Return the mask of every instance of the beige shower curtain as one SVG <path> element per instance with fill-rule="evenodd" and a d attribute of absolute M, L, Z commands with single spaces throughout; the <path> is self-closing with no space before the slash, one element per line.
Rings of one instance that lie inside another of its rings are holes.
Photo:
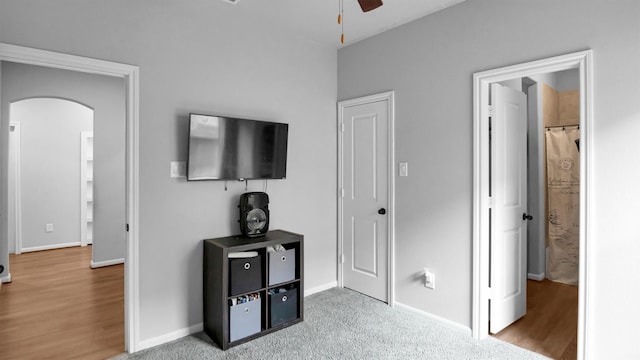
<path fill-rule="evenodd" d="M 548 268 L 548 279 L 555 281 L 571 284 L 578 284 L 579 238 L 579 189 L 580 185 L 579 152 L 576 140 L 579 140 L 579 129 L 575 127 L 567 127 L 565 128 L 548 128 L 546 132 L 547 167 L 548 215 L 548 230 L 547 237 L 549 249 Z"/>

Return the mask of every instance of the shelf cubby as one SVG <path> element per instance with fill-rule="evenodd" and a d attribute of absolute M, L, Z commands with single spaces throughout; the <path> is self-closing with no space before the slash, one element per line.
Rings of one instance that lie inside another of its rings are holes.
<path fill-rule="evenodd" d="M 204 330 L 207 335 L 224 350 L 281 329 L 303 321 L 304 282 L 303 275 L 303 235 L 276 229 L 260 237 L 233 236 L 204 240 L 203 275 L 203 302 Z M 256 252 L 245 258 L 229 258 L 229 253 Z M 282 245 L 287 251 L 272 252 L 278 245 Z M 259 298 L 255 298 L 254 294 L 259 294 Z"/>

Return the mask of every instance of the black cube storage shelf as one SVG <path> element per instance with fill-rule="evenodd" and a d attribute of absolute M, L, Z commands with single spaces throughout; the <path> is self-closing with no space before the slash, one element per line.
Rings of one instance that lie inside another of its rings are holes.
<path fill-rule="evenodd" d="M 304 284 L 303 269 L 303 235 L 281 230 L 274 230 L 261 237 L 234 236 L 204 240 L 203 275 L 203 302 L 204 330 L 207 335 L 224 350 L 267 334 L 303 321 Z M 230 299 L 256 293 L 260 295 L 259 301 L 230 306 Z M 229 253 L 257 251 L 258 257 L 228 259 Z M 267 246 L 283 245 L 288 251 L 282 252 L 267 252 Z"/>

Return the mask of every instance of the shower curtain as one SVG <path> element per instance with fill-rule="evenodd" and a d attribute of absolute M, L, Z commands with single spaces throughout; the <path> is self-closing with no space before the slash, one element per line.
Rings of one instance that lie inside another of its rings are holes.
<path fill-rule="evenodd" d="M 579 141 L 579 129 L 575 127 L 567 127 L 563 128 L 547 128 L 546 135 L 547 165 L 548 219 L 548 228 L 547 237 L 549 250 L 548 254 L 548 278 L 553 281 L 571 284 L 578 284 L 579 238 L 579 193 L 580 181 L 578 139 Z"/>

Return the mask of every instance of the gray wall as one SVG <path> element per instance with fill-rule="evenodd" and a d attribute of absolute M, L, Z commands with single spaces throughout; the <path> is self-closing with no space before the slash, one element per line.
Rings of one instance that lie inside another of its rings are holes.
<path fill-rule="evenodd" d="M 116 78 L 47 68 L 9 62 L 2 62 L 2 90 L 1 95 L 2 107 L 2 129 L 8 128 L 9 114 L 9 104 L 15 101 L 35 97 L 53 97 L 72 100 L 94 109 L 94 219 L 93 262 L 100 262 L 120 259 L 124 258 L 124 205 L 125 101 L 124 80 Z M 6 172 L 6 133 L 0 133 L 2 144 L 1 152 L 2 172 Z M 6 218 L 0 218 L 0 229 L 6 229 Z M 7 240 L 3 235 L 0 239 L 0 247 L 4 248 Z M 0 182 L 0 188 L 4 189 L 6 182 Z M 77 239 L 66 242 L 79 241 L 79 231 Z M 5 214 L 3 209 L 0 214 Z"/>
<path fill-rule="evenodd" d="M 528 176 L 527 189 L 528 211 L 534 218 L 527 223 L 527 268 L 528 274 L 536 278 L 544 277 L 545 269 L 545 223 L 546 219 L 545 212 L 544 159 L 544 134 L 542 121 L 541 92 L 542 84 L 537 82 L 527 88 L 528 126 Z"/>
<path fill-rule="evenodd" d="M 528 261 L 527 268 L 529 274 L 538 278 L 546 273 L 546 184 L 545 169 L 546 163 L 545 156 L 545 136 L 542 99 L 543 83 L 555 89 L 557 82 L 557 72 L 529 76 L 529 78 L 536 83 L 535 92 L 530 91 L 528 96 L 529 104 L 528 134 L 529 138 L 528 149 L 529 156 L 528 171 L 528 203 L 529 211 L 535 218 L 528 223 L 527 233 L 528 249 L 527 257 Z"/>
<path fill-rule="evenodd" d="M 140 69 L 140 210 L 139 247 L 140 341 L 151 340 L 202 323 L 202 239 L 239 233 L 236 204 L 245 187 L 243 183 L 230 182 L 226 192 L 224 182 L 188 182 L 169 178 L 169 163 L 173 160 L 187 160 L 188 112 L 236 115 L 290 123 L 287 180 L 268 181 L 273 229 L 288 229 L 305 235 L 305 287 L 311 288 L 336 282 L 336 129 L 337 55 L 335 49 L 321 47 L 311 40 L 301 39 L 295 31 L 287 31 L 266 19 L 242 16 L 242 3 L 232 6 L 222 1 L 196 0 L 188 2 L 126 1 L 87 1 L 47 2 L 28 0 L 18 2 L 2 0 L 0 7 L 0 42 L 16 44 L 137 65 Z M 249 191 L 263 190 L 263 182 L 249 182 Z"/>
<path fill-rule="evenodd" d="M 556 73 L 556 85 L 555 89 L 560 92 L 560 91 L 564 91 L 573 90 L 579 89 L 580 83 L 579 73 L 577 69 L 563 71 Z"/>
<path fill-rule="evenodd" d="M 396 90 L 396 160 L 410 162 L 411 176 L 397 179 L 396 207 L 397 301 L 467 326 L 471 323 L 472 256 L 472 74 L 476 72 L 591 48 L 594 52 L 594 117 L 591 170 L 593 191 L 590 195 L 593 231 L 589 236 L 591 251 L 587 265 L 590 277 L 587 333 L 589 358 L 639 358 L 640 351 L 636 345 L 636 322 L 627 319 L 640 319 L 640 308 L 636 305 L 640 289 L 636 268 L 640 260 L 640 232 L 635 218 L 640 211 L 640 173 L 637 169 L 637 152 L 629 151 L 640 130 L 640 46 L 638 42 L 640 2 L 630 0 L 611 2 L 599 0 L 536 1 L 516 0 L 471 0 L 340 50 L 338 54 L 338 98 L 342 100 L 387 90 Z M 424 288 L 415 276 L 426 265 L 438 276 L 438 287 L 433 291 Z"/>
<path fill-rule="evenodd" d="M 34 98 L 15 102 L 10 105 L 11 122 L 20 122 L 21 166 L 21 193 L 22 251 L 57 247 L 80 242 L 80 155 L 81 151 L 80 138 L 81 131 L 93 131 L 93 110 L 81 104 L 66 100 L 50 98 Z M 46 232 L 46 224 L 53 224 L 53 232 Z M 11 66 L 6 66 L 7 71 Z"/>

